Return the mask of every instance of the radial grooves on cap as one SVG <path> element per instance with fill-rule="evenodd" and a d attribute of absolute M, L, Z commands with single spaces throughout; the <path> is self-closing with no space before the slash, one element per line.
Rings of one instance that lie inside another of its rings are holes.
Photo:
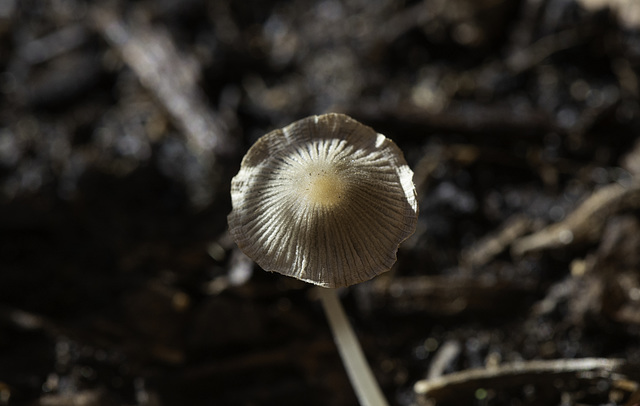
<path fill-rule="evenodd" d="M 242 250 L 266 270 L 277 272 L 327 287 L 346 286 L 364 281 L 390 269 L 395 261 L 398 245 L 415 231 L 417 211 L 416 195 L 411 178 L 412 174 L 397 146 L 371 129 L 346 116 L 338 114 L 327 114 L 298 121 L 280 130 L 272 131 L 258 140 L 244 158 L 238 175 L 233 179 L 231 189 L 233 209 L 229 216 L 230 232 Z M 323 181 L 333 179 L 340 184 L 326 192 L 341 195 L 328 199 L 308 197 L 310 183 L 319 176 L 326 176 Z"/>

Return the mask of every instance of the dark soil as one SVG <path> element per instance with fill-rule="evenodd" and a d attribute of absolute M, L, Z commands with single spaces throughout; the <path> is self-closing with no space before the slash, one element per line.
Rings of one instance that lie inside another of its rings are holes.
<path fill-rule="evenodd" d="M 303 117 L 332 111 L 346 113 L 396 141 L 414 170 L 420 208 L 418 231 L 400 247 L 397 264 L 390 272 L 340 293 L 383 391 L 392 405 L 640 405 L 640 26 L 632 0 L 620 1 L 628 10 L 587 9 L 588 0 L 368 0 L 278 1 L 162 0 L 156 1 L 0 0 L 0 405 L 357 405 L 321 308 L 310 285 L 259 269 L 238 251 L 227 231 L 230 181 L 247 149 L 260 135 Z M 424 389 L 426 377 L 443 383 L 441 389 Z M 594 364 L 568 362 L 585 358 Z"/>

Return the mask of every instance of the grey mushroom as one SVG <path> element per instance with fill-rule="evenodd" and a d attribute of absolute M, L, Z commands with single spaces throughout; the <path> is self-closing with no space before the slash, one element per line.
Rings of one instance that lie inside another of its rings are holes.
<path fill-rule="evenodd" d="M 407 164 L 400 149 L 389 139 L 344 114 L 326 114 L 306 118 L 264 135 L 249 149 L 242 162 L 240 171 L 233 179 L 231 187 L 233 209 L 228 219 L 231 234 L 241 249 L 265 270 L 276 272 L 325 287 L 345 287 L 368 280 L 390 269 L 395 262 L 398 245 L 414 232 L 417 219 L 417 205 L 415 188 L 412 181 L 413 173 Z"/>
<path fill-rule="evenodd" d="M 334 288 L 348 286 L 368 280 L 390 269 L 395 262 L 399 244 L 415 231 L 418 210 L 413 175 L 398 147 L 383 135 L 345 115 L 332 113 L 303 119 L 264 135 L 249 150 L 243 159 L 239 173 L 232 179 L 231 192 L 233 210 L 228 217 L 230 232 L 240 249 L 264 269 L 300 279 L 321 286 L 318 292 L 329 321 L 335 341 L 350 379 L 361 404 L 367 406 L 383 406 L 387 403 L 373 375 Z"/>

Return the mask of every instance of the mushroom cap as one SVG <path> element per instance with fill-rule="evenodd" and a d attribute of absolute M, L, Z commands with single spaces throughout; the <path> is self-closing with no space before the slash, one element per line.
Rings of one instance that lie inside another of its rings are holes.
<path fill-rule="evenodd" d="M 395 262 L 399 244 L 415 232 L 417 220 L 417 203 L 412 171 L 407 164 L 400 149 L 389 139 L 346 115 L 332 113 L 308 117 L 262 136 L 249 150 L 242 161 L 241 167 L 231 184 L 232 212 L 227 216 L 231 234 L 243 252 L 263 268 L 325 287 L 342 287 L 362 282 L 390 269 Z"/>

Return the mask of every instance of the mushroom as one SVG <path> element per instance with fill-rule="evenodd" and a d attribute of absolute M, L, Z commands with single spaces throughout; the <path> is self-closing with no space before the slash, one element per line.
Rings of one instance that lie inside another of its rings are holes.
<path fill-rule="evenodd" d="M 242 161 L 241 168 L 230 184 L 233 210 L 228 217 L 230 232 L 240 249 L 265 270 L 279 273 L 321 286 L 319 293 L 343 361 L 361 404 L 366 405 L 386 405 L 385 400 L 373 376 L 334 289 L 344 287 L 368 280 L 390 269 L 395 262 L 399 244 L 415 231 L 417 216 L 416 192 L 412 181 L 413 173 L 407 164 L 400 149 L 389 139 L 346 115 L 332 113 L 308 117 L 264 135 L 249 150 Z"/>

